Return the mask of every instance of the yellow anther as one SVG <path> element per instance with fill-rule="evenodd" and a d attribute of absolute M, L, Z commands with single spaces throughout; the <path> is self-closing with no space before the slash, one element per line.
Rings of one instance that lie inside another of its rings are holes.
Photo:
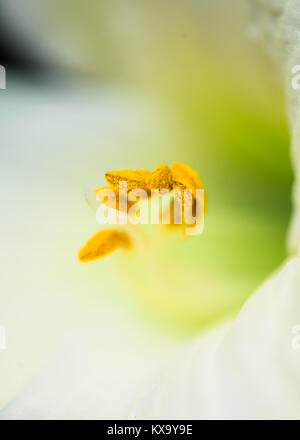
<path fill-rule="evenodd" d="M 183 195 L 184 189 L 188 189 L 192 190 L 197 189 L 204 189 L 204 186 L 198 173 L 190 167 L 182 163 L 176 162 L 171 166 L 171 170 L 173 182 L 173 189 L 179 189 Z M 207 213 L 207 196 L 205 190 L 204 195 L 204 212 Z M 196 192 L 192 191 L 192 196 L 195 201 L 195 193 Z"/>
<path fill-rule="evenodd" d="M 127 187 L 128 191 L 134 189 L 147 189 L 147 180 L 151 174 L 149 171 L 141 169 L 142 170 L 130 170 L 114 171 L 110 171 L 105 174 L 106 181 L 115 189 L 119 189 L 119 183 L 123 181 L 127 181 Z"/>
<path fill-rule="evenodd" d="M 180 163 L 174 163 L 170 168 L 165 165 L 159 165 L 156 169 L 151 172 L 142 169 L 138 170 L 109 171 L 105 175 L 106 180 L 110 186 L 103 188 L 98 188 L 94 192 L 98 197 L 101 203 L 105 204 L 109 207 L 120 211 L 127 208 L 127 212 L 136 202 L 128 201 L 128 193 L 132 190 L 140 189 L 146 191 L 146 195 L 150 198 L 151 189 L 179 190 L 179 194 L 177 200 L 184 200 L 184 194 L 189 205 L 195 212 L 196 202 L 196 189 L 204 189 L 201 179 L 196 171 L 184 164 Z M 130 237 L 125 230 L 109 229 L 103 229 L 92 237 L 80 251 L 78 255 L 79 260 L 83 262 L 89 262 L 104 257 L 119 248 L 129 248 L 132 244 Z M 170 227 L 179 226 L 184 231 L 186 224 L 184 220 L 183 204 L 180 206 L 182 222 L 181 224 L 175 224 L 175 204 L 173 199 L 170 207 L 171 219 L 171 223 Z M 127 186 L 127 191 L 123 191 L 124 187 L 120 186 L 120 182 L 126 182 Z M 207 210 L 207 202 L 206 193 L 204 193 L 205 213 Z M 187 189 L 192 191 L 188 194 L 183 191 Z M 127 198 L 126 203 L 123 203 L 122 197 Z"/>
<path fill-rule="evenodd" d="M 160 165 L 154 170 L 153 170 L 147 181 L 147 185 L 149 189 L 168 189 L 166 190 L 172 189 L 172 178 L 171 171 L 169 167 L 165 165 Z"/>
<path fill-rule="evenodd" d="M 88 262 L 105 257 L 119 248 L 129 248 L 131 245 L 131 240 L 128 234 L 124 231 L 113 229 L 104 229 L 95 234 L 85 245 L 79 252 L 78 257 L 81 262 Z"/>

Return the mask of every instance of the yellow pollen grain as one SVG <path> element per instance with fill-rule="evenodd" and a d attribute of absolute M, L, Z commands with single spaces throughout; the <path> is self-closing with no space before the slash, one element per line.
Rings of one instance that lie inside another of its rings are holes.
<path fill-rule="evenodd" d="M 115 189 L 119 189 L 119 183 L 123 181 L 127 181 L 127 187 L 128 191 L 135 189 L 147 189 L 147 180 L 151 174 L 149 171 L 141 169 L 142 170 L 130 170 L 114 171 L 110 171 L 105 174 L 106 181 Z"/>
<path fill-rule="evenodd" d="M 172 176 L 171 171 L 169 167 L 165 165 L 160 165 L 154 170 L 153 170 L 147 181 L 147 185 L 149 189 L 156 189 L 160 190 L 162 189 L 166 189 L 168 190 L 172 188 Z"/>

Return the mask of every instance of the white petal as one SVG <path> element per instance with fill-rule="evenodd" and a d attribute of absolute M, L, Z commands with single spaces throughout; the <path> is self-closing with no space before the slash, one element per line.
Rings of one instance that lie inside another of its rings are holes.
<path fill-rule="evenodd" d="M 169 353 L 172 343 L 158 335 L 148 334 L 138 326 L 132 325 L 127 318 L 122 317 L 123 310 L 109 310 L 105 307 L 102 312 L 89 313 L 89 322 L 78 322 L 77 329 L 73 326 L 60 343 L 47 368 L 39 375 L 9 404 L 0 413 L 0 419 L 95 419 L 125 418 L 133 401 L 140 400 L 151 382 L 152 373 L 162 363 L 165 356 Z"/>
<path fill-rule="evenodd" d="M 218 407 L 217 416 L 224 418 L 300 418 L 300 380 L 299 376 L 300 360 L 300 351 L 294 349 L 296 335 L 292 333 L 296 326 L 300 324 L 300 258 L 294 258 L 283 266 L 280 272 L 265 283 L 253 297 L 245 305 L 232 328 L 220 347 L 215 362 L 217 398 Z"/>
<path fill-rule="evenodd" d="M 173 365 L 166 369 L 154 387 L 153 391 L 137 404 L 131 415 L 137 418 L 194 419 L 212 418 L 229 419 L 239 419 L 300 418 L 300 258 L 294 258 L 284 265 L 281 270 L 263 285 L 245 305 L 232 325 L 221 326 L 179 353 Z"/>
<path fill-rule="evenodd" d="M 288 110 L 291 129 L 292 153 L 292 158 L 295 174 L 295 183 L 293 195 L 294 210 L 288 240 L 288 244 L 290 252 L 300 254 L 300 150 L 300 96 L 299 89 L 295 89 L 292 85 L 292 79 L 296 76 L 292 72 L 293 67 L 300 64 L 300 36 L 299 32 L 300 20 L 300 0 L 257 0 L 250 3 L 256 13 L 254 25 L 259 35 L 278 64 L 278 67 L 282 72 L 285 84 L 288 104 Z"/>

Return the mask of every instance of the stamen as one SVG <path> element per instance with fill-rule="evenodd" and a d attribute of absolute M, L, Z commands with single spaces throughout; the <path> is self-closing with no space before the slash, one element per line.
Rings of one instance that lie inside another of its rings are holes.
<path fill-rule="evenodd" d="M 119 189 L 119 183 L 123 181 L 127 181 L 127 187 L 128 191 L 134 189 L 147 189 L 147 180 L 151 174 L 149 171 L 141 169 L 142 170 L 132 170 L 114 171 L 110 171 L 105 174 L 106 181 L 114 188 L 117 190 Z"/>
<path fill-rule="evenodd" d="M 151 172 L 143 169 L 137 170 L 110 171 L 104 174 L 109 187 L 99 188 L 93 191 L 99 198 L 100 202 L 118 211 L 129 211 L 131 207 L 139 202 L 127 200 L 131 190 L 144 190 L 146 197 L 151 197 L 151 190 L 157 190 L 161 191 L 165 189 L 168 191 L 177 190 L 176 196 L 170 206 L 170 215 L 171 215 L 169 227 L 173 228 L 178 227 L 185 235 L 186 225 L 185 221 L 179 222 L 177 218 L 184 219 L 184 213 L 183 201 L 191 208 L 190 213 L 190 217 L 194 215 L 197 199 L 195 190 L 204 189 L 202 182 L 197 172 L 185 164 L 176 162 L 170 168 L 165 165 L 159 165 L 156 169 Z M 93 236 L 80 251 L 78 255 L 79 260 L 83 262 L 89 262 L 104 257 L 119 248 L 128 248 L 132 246 L 131 238 L 125 230 L 109 229 L 104 229 Z M 207 210 L 207 201 L 206 192 L 204 192 L 204 215 Z M 199 218 L 192 227 L 197 227 Z M 109 197 L 109 191 L 112 192 L 113 197 Z M 126 203 L 122 202 L 126 197 Z M 125 182 L 123 186 L 121 182 Z"/>
<path fill-rule="evenodd" d="M 147 185 L 150 190 L 153 189 L 165 189 L 169 190 L 172 189 L 172 178 L 171 171 L 169 167 L 165 165 L 160 165 L 154 170 L 152 172 L 147 181 Z"/>
<path fill-rule="evenodd" d="M 78 253 L 78 257 L 81 262 L 88 262 L 96 260 L 105 257 L 119 248 L 130 248 L 131 244 L 131 240 L 128 234 L 124 231 L 113 229 L 104 229 L 95 234 L 85 245 Z"/>

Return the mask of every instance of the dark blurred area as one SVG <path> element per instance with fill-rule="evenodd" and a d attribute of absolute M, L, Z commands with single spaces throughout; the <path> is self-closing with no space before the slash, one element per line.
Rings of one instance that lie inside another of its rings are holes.
<path fill-rule="evenodd" d="M 1 4 L 0 6 L 0 65 L 2 65 L 8 70 L 16 74 L 20 73 L 21 75 L 29 76 L 35 73 L 45 71 L 46 69 L 45 63 L 40 61 L 37 57 L 33 56 L 13 30 L 8 28 L 8 25 L 1 10 Z"/>

